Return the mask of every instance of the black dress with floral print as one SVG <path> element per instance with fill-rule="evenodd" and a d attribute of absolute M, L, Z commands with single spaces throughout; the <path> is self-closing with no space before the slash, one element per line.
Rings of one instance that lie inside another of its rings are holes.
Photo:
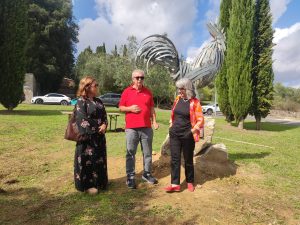
<path fill-rule="evenodd" d="M 101 100 L 97 98 L 94 98 L 93 101 L 80 97 L 77 102 L 75 114 L 76 122 L 78 126 L 80 134 L 86 136 L 86 141 L 78 142 L 77 141 L 74 162 L 74 173 L 75 185 L 76 189 L 80 191 L 84 191 L 90 188 L 106 189 L 108 181 L 107 168 L 107 164 L 106 141 L 105 135 L 99 133 L 99 127 L 103 124 L 107 124 L 107 116 L 106 111 L 103 104 Z"/>

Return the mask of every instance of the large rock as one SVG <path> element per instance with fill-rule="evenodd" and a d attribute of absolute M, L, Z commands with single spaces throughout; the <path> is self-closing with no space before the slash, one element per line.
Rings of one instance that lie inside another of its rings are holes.
<path fill-rule="evenodd" d="M 203 151 L 201 151 L 199 155 L 197 155 L 194 159 L 194 167 L 196 172 L 194 173 L 198 174 L 203 177 L 197 178 L 200 179 L 197 183 L 202 183 L 206 180 L 213 179 L 217 177 L 220 178 L 231 176 L 236 174 L 237 166 L 232 162 L 228 159 L 228 155 L 226 147 L 224 144 L 214 144 L 216 145 L 212 145 Z"/>
<path fill-rule="evenodd" d="M 209 118 L 205 118 L 204 131 L 204 138 L 197 142 L 196 143 L 194 151 L 194 155 L 197 155 L 203 150 L 210 146 L 212 142 L 212 138 L 214 133 L 215 125 L 215 119 Z"/>
<path fill-rule="evenodd" d="M 194 157 L 195 184 L 203 184 L 208 181 L 218 178 L 222 178 L 231 176 L 236 174 L 237 169 L 237 165 L 233 162 L 228 159 L 228 155 L 226 147 L 224 144 L 214 144 L 216 145 L 211 145 L 202 151 L 201 150 L 200 154 Z M 153 159 L 153 172 L 155 176 L 159 179 L 163 178 L 170 175 L 170 165 L 171 157 L 168 155 L 156 155 Z M 181 164 L 184 169 L 184 161 L 182 156 Z M 184 170 L 182 170 L 181 173 L 182 178 L 184 178 Z"/>

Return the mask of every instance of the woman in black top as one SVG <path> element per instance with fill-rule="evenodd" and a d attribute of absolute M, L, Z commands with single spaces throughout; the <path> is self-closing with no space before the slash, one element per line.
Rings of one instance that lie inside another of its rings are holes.
<path fill-rule="evenodd" d="M 99 189 L 106 189 L 108 181 L 107 168 L 106 144 L 105 133 L 107 126 L 107 115 L 102 101 L 96 97 L 98 93 L 98 85 L 95 79 L 88 76 L 81 79 L 77 95 L 80 96 L 75 107 L 76 107 L 75 118 L 81 135 L 84 136 L 85 141 L 77 142 L 74 161 L 74 172 L 75 186 L 77 190 L 91 194 L 97 194 Z"/>
<path fill-rule="evenodd" d="M 171 185 L 165 188 L 166 192 L 180 191 L 180 178 L 181 156 L 182 151 L 184 158 L 185 173 L 188 191 L 194 192 L 194 174 L 193 157 L 193 153 L 195 146 L 195 141 L 199 141 L 200 128 L 203 126 L 203 117 L 201 105 L 199 100 L 195 98 L 194 88 L 192 83 L 188 78 L 184 78 L 177 81 L 176 86 L 179 90 L 179 94 L 175 100 L 172 110 L 172 112 L 169 133 L 170 139 L 171 161 Z"/>

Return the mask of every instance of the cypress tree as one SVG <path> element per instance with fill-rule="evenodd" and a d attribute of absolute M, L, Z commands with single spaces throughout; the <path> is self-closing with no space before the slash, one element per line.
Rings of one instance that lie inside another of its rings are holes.
<path fill-rule="evenodd" d="M 27 10 L 28 5 L 26 0 L 2 0 L 0 8 L 1 12 L 0 37 L 1 40 L 0 45 L 0 81 L 1 85 L 0 92 L 0 103 L 9 110 L 14 109 L 21 102 L 23 94 L 23 90 L 26 62 L 25 55 L 27 35 Z"/>
<path fill-rule="evenodd" d="M 254 115 L 256 120 L 256 129 L 260 131 L 261 118 L 265 118 L 269 113 L 271 106 L 271 101 L 273 98 L 273 85 L 274 75 L 272 67 L 272 57 L 273 49 L 272 51 L 273 44 L 272 40 L 273 40 L 272 15 L 271 16 L 269 1 L 267 0 L 256 0 L 254 24 L 253 55 L 252 83 L 253 85 L 253 99 L 250 114 Z"/>
<path fill-rule="evenodd" d="M 104 41 L 103 44 L 103 53 L 106 54 L 106 47 Z"/>
<path fill-rule="evenodd" d="M 230 12 L 230 25 L 228 30 L 227 55 L 227 71 L 229 100 L 232 112 L 239 128 L 243 128 L 243 124 L 244 120 L 248 114 L 252 99 L 252 84 L 251 80 L 252 58 L 253 52 L 252 48 L 253 30 L 253 17 L 254 5 L 252 0 L 232 0 L 232 8 Z"/>
<path fill-rule="evenodd" d="M 123 46 L 123 57 L 127 57 L 128 56 L 128 52 L 126 44 Z"/>
<path fill-rule="evenodd" d="M 233 115 L 231 111 L 230 105 L 228 97 L 228 89 L 227 74 L 226 57 L 226 53 L 225 51 L 225 56 L 223 64 L 221 69 L 218 74 L 216 78 L 216 85 L 218 98 L 218 103 L 220 108 L 226 119 L 226 121 L 230 122 L 234 119 Z M 227 41 L 227 31 L 229 27 L 230 12 L 231 6 L 231 0 L 222 0 L 221 4 L 220 5 L 220 15 L 219 22 L 225 34 Z"/>

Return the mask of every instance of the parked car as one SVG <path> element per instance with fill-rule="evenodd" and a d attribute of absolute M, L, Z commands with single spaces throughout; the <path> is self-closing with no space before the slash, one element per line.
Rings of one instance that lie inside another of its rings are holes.
<path fill-rule="evenodd" d="M 98 97 L 102 100 L 102 101 L 104 105 L 109 106 L 113 106 L 118 107 L 120 100 L 121 96 L 120 94 L 112 93 L 107 93 Z"/>
<path fill-rule="evenodd" d="M 71 99 L 67 96 L 62 94 L 54 93 L 50 93 L 43 96 L 36 96 L 31 99 L 31 103 L 36 104 L 57 104 L 66 105 L 70 104 Z"/>
<path fill-rule="evenodd" d="M 204 114 L 211 115 L 216 111 L 216 112 L 220 112 L 220 108 L 219 108 L 218 104 L 211 104 L 207 105 L 203 105 L 202 107 L 202 111 Z"/>

